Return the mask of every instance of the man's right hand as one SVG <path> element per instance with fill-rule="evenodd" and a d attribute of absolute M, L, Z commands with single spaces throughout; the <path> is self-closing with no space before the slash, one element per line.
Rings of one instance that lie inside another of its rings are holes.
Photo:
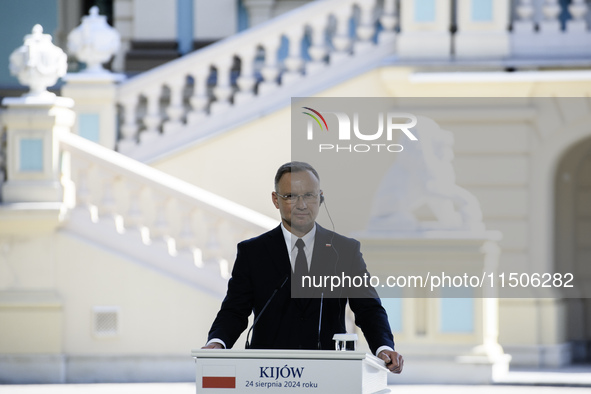
<path fill-rule="evenodd" d="M 201 349 L 224 349 L 224 348 L 220 343 L 214 342 L 210 344 L 202 347 Z"/>

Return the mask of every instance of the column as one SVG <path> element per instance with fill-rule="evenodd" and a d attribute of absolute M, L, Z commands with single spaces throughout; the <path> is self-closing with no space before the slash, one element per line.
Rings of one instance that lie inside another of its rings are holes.
<path fill-rule="evenodd" d="M 178 46 L 178 50 L 181 55 L 185 55 L 193 50 L 193 33 L 194 29 L 193 24 L 193 0 L 177 0 L 177 26 Z"/>

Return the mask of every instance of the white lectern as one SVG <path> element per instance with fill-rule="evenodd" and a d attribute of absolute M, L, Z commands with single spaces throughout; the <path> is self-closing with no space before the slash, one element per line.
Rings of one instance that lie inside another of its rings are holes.
<path fill-rule="evenodd" d="M 363 352 L 345 351 L 273 350 L 218 350 L 209 349 L 191 351 L 196 363 L 196 381 L 197 393 L 269 393 L 317 393 L 321 394 L 342 393 L 366 394 L 373 393 L 389 393 L 387 386 L 387 377 L 388 371 L 381 359 Z"/>

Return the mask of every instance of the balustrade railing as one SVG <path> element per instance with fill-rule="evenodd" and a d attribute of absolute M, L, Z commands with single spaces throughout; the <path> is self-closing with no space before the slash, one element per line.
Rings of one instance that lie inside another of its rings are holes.
<path fill-rule="evenodd" d="M 136 234 L 146 244 L 159 245 L 168 249 L 171 255 L 183 254 L 192 256 L 197 267 L 214 264 L 219 266 L 220 274 L 227 278 L 234 260 L 237 242 L 265 232 L 278 224 L 275 220 L 220 197 L 72 134 L 61 135 L 59 140 L 60 148 L 71 170 L 66 175 L 75 185 L 75 209 L 85 212 L 93 222 L 106 221 L 113 224 L 113 232 Z"/>
<path fill-rule="evenodd" d="M 183 131 L 196 139 L 210 132 L 209 121 L 223 119 L 229 110 L 264 97 L 270 97 L 280 89 L 303 85 L 308 77 L 358 56 L 373 47 L 386 46 L 401 60 L 424 59 L 482 59 L 501 60 L 525 58 L 549 59 L 591 57 L 591 43 L 589 5 L 587 0 L 573 0 L 569 2 L 558 0 L 447 0 L 430 1 L 414 0 L 327 0 L 313 2 L 234 36 L 130 79 L 119 86 L 117 102 L 120 108 L 120 140 L 117 149 L 128 154 L 144 144 Z"/>
<path fill-rule="evenodd" d="M 135 77 L 121 84 L 118 93 L 118 103 L 122 113 L 121 138 L 118 147 L 124 154 L 138 145 L 178 131 L 183 127 L 190 128 L 196 136 L 200 135 L 203 123 L 214 116 L 220 115 L 232 108 L 297 83 L 302 77 L 316 74 L 330 65 L 338 64 L 376 44 L 376 38 L 393 38 L 396 18 L 396 0 L 330 0 L 314 2 L 234 36 Z"/>
<path fill-rule="evenodd" d="M 591 24 L 591 16 L 589 12 L 589 2 L 585 0 L 573 0 L 569 1 L 553 0 L 515 0 L 513 4 L 513 16 L 511 44 L 511 56 L 518 58 L 534 57 L 543 60 L 554 60 L 564 58 L 571 59 L 591 57 L 591 34 L 588 29 Z"/>

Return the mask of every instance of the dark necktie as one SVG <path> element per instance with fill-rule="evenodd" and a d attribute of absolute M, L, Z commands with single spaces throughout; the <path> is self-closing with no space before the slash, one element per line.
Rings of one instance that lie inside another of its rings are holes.
<path fill-rule="evenodd" d="M 308 275 L 308 266 L 306 256 L 304 249 L 305 245 L 304 241 L 300 237 L 295 244 L 298 249 L 297 257 L 296 257 L 294 273 L 294 277 L 296 281 L 295 283 L 297 287 L 300 287 L 302 282 L 302 276 Z"/>

